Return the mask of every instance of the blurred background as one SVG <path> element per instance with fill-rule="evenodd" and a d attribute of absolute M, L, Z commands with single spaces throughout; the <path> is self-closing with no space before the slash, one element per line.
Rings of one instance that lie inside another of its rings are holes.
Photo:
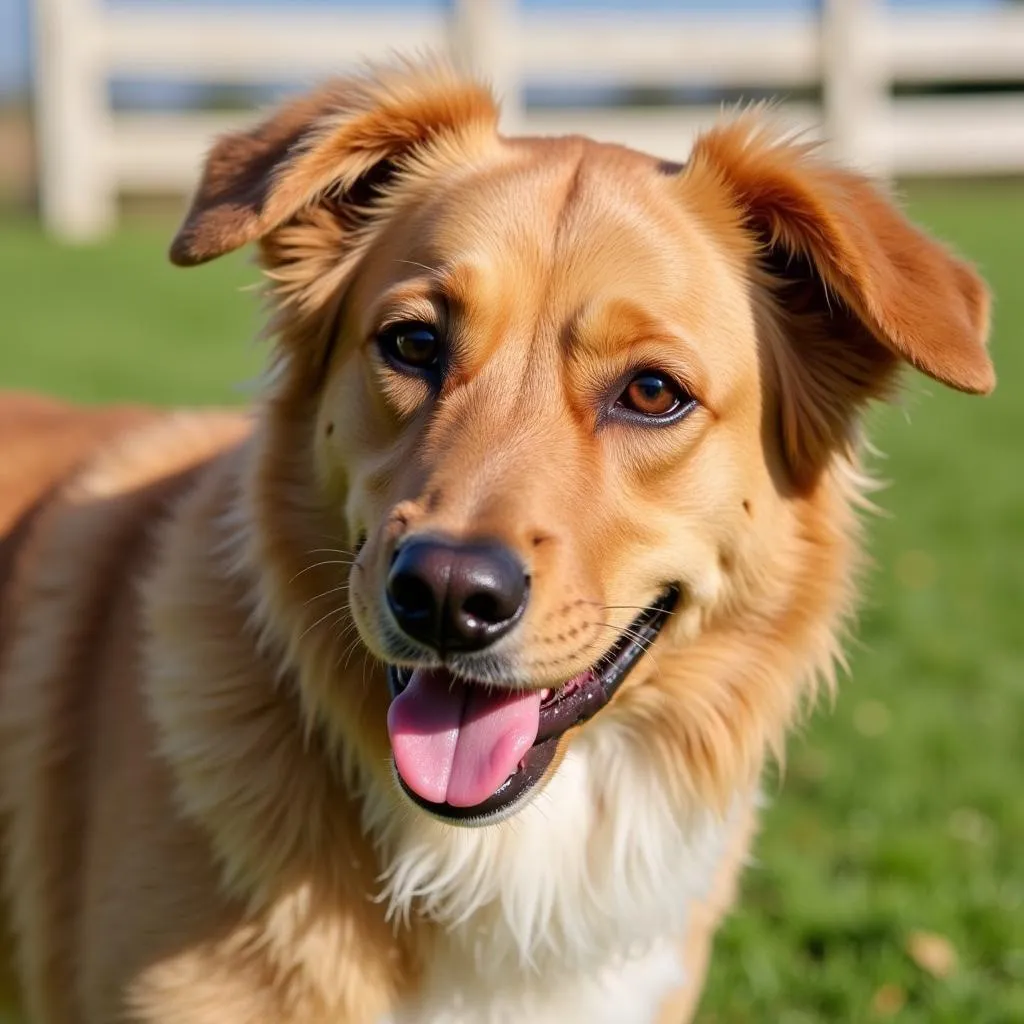
<path fill-rule="evenodd" d="M 505 128 L 540 133 L 580 131 L 684 160 L 695 131 L 728 105 L 771 98 L 783 120 L 822 138 L 835 155 L 883 177 L 900 192 L 912 215 L 980 265 L 996 294 L 994 352 L 1001 385 L 992 399 L 968 399 L 914 379 L 899 404 L 874 415 L 879 474 L 892 480 L 869 527 L 876 563 L 868 578 L 861 628 L 835 708 L 822 708 L 793 741 L 786 771 L 768 781 L 769 812 L 738 910 L 721 933 L 701 1020 L 720 1024 L 888 1021 L 971 1024 L 1024 1023 L 1024 463 L 1024 2 L 969 0 L 400 0 L 0 0 L 0 387 L 36 388 L 83 401 L 143 400 L 161 404 L 244 401 L 260 360 L 255 269 L 240 255 L 188 274 L 168 267 L 164 252 L 205 148 L 217 131 L 244 123 L 274 98 L 369 57 L 432 48 L 488 76 L 505 101 Z"/>

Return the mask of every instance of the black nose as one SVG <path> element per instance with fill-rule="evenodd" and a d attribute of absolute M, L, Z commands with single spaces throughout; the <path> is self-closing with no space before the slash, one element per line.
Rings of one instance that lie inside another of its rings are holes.
<path fill-rule="evenodd" d="M 480 650 L 495 642 L 511 630 L 525 606 L 529 577 L 513 552 L 499 543 L 480 541 L 462 543 L 441 537 L 425 535 L 411 538 L 400 545 L 393 560 L 386 587 L 388 603 L 397 623 L 407 635 L 441 653 Z"/>

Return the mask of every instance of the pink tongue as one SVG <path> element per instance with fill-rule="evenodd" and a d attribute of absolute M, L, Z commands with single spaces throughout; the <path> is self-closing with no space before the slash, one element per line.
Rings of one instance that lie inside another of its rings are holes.
<path fill-rule="evenodd" d="M 388 714 L 388 727 L 396 766 L 403 781 L 419 796 L 432 803 L 447 802 L 453 806 L 470 807 L 485 801 L 514 773 L 537 736 L 541 698 L 539 692 L 516 693 L 489 689 L 456 681 L 445 670 L 415 670 L 405 690 L 392 702 Z"/>

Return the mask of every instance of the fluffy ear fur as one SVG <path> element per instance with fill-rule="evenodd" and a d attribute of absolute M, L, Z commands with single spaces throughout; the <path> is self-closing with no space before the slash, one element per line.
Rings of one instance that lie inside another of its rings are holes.
<path fill-rule="evenodd" d="M 364 76 L 334 80 L 313 93 L 287 103 L 256 129 L 224 136 L 213 146 L 188 214 L 171 246 L 171 261 L 182 266 L 201 264 L 267 235 L 305 207 L 324 197 L 358 206 L 385 179 L 401 156 L 442 134 L 477 125 L 494 129 L 498 109 L 485 86 L 459 78 L 442 64 L 404 65 L 389 69 L 378 69 Z"/>
<path fill-rule="evenodd" d="M 836 447 L 849 443 L 857 408 L 868 398 L 883 396 L 891 386 L 898 363 L 904 360 L 938 381 L 967 393 L 988 393 L 996 384 L 987 348 L 989 298 L 986 287 L 975 271 L 912 225 L 865 177 L 831 166 L 816 155 L 813 146 L 783 140 L 764 129 L 756 115 L 748 115 L 705 134 L 695 146 L 689 172 L 690 182 L 725 191 L 730 214 L 753 243 L 777 310 L 776 332 L 783 335 L 771 352 L 780 390 L 781 428 L 787 454 L 799 482 L 811 482 Z"/>

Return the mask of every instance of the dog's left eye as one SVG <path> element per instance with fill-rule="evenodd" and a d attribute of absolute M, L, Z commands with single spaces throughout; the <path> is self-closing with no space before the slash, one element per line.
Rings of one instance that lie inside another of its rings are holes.
<path fill-rule="evenodd" d="M 437 330 L 429 324 L 418 322 L 401 322 L 386 327 L 378 334 L 378 343 L 382 352 L 389 361 L 401 368 L 407 368 L 422 373 L 435 373 L 439 367 L 441 354 L 441 341 Z"/>
<path fill-rule="evenodd" d="M 661 422 L 675 419 L 694 406 L 694 399 L 667 374 L 657 370 L 643 370 L 632 378 L 616 402 L 616 407 L 634 415 Z"/>

